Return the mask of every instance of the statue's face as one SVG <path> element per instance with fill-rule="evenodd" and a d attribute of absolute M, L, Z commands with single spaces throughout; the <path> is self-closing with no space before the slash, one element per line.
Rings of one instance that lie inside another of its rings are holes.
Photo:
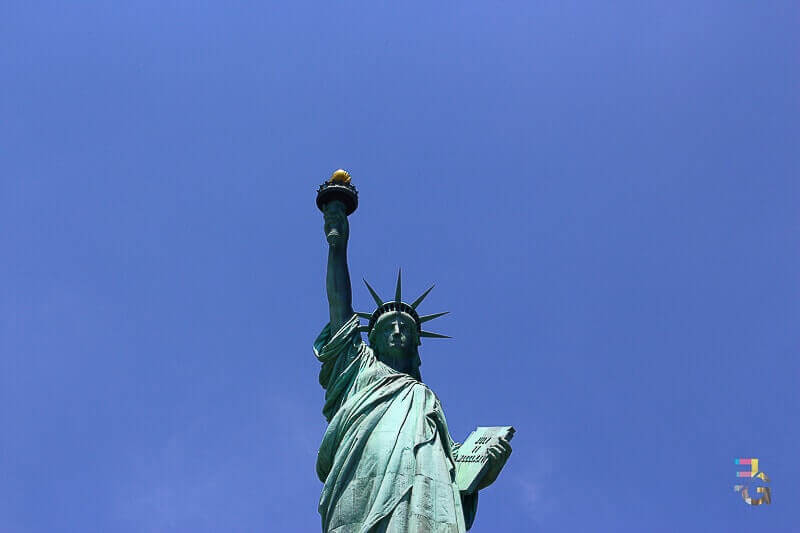
<path fill-rule="evenodd" d="M 375 325 L 370 341 L 374 343 L 374 347 L 380 355 L 392 357 L 409 356 L 413 355 L 413 349 L 418 343 L 415 320 L 409 315 L 399 312 L 382 315 Z"/>

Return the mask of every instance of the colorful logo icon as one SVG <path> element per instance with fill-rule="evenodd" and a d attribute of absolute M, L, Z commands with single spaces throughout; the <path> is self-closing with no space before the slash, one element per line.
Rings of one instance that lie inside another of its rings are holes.
<path fill-rule="evenodd" d="M 759 471 L 759 458 L 738 458 L 734 460 L 736 465 L 749 465 L 750 469 L 745 471 L 736 471 L 737 478 L 759 479 L 765 483 L 769 483 L 770 479 L 763 471 Z M 738 484 L 733 487 L 736 492 L 740 492 L 745 503 L 752 505 L 771 504 L 771 493 L 769 487 L 760 486 L 756 487 L 756 493 L 763 495 L 757 498 L 751 498 L 749 494 L 749 486 Z"/>

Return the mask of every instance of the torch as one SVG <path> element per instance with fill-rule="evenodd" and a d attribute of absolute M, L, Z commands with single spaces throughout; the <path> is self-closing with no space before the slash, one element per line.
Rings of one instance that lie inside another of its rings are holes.
<path fill-rule="evenodd" d="M 329 179 L 321 184 L 317 191 L 316 203 L 318 208 L 324 212 L 326 204 L 332 201 L 337 200 L 343 203 L 345 210 L 345 215 L 348 216 L 354 212 L 358 206 L 358 192 L 351 182 L 350 174 L 346 171 L 342 169 L 337 169 Z M 333 227 L 330 232 L 329 237 L 338 231 Z"/>

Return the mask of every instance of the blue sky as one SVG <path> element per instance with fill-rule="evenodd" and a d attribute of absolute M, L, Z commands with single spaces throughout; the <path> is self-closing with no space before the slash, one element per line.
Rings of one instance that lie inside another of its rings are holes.
<path fill-rule="evenodd" d="M 312 341 L 328 318 L 324 289 L 326 246 L 313 192 L 334 168 L 347 168 L 361 192 L 361 207 L 351 218 L 350 262 L 356 308 L 372 310 L 362 276 L 387 295 L 401 266 L 407 295 L 437 284 L 420 311 L 452 311 L 434 324 L 454 340 L 426 340 L 421 348 L 423 378 L 441 398 L 454 438 L 463 439 L 476 425 L 515 425 L 514 452 L 500 479 L 481 497 L 474 531 L 548 532 L 796 531 L 800 524 L 800 378 L 798 169 L 800 57 L 797 2 L 690 2 L 337 2 L 83 2 L 6 2 L 0 9 L 0 446 L 0 532 L 318 531 L 316 451 L 325 428 Z M 750 508 L 734 493 L 736 457 L 757 457 L 772 480 L 773 505 Z"/>

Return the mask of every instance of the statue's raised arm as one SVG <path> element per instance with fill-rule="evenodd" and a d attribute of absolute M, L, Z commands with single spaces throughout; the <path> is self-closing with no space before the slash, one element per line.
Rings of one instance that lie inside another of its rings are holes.
<path fill-rule="evenodd" d="M 327 294 L 329 305 L 331 334 L 336 332 L 353 316 L 351 284 L 347 262 L 347 247 L 349 236 L 349 227 L 348 216 L 354 212 L 358 204 L 357 190 L 350 182 L 350 176 L 346 171 L 339 169 L 333 173 L 330 179 L 321 185 L 317 194 L 317 204 L 324 217 L 324 230 L 329 247 L 326 284 Z"/>
<path fill-rule="evenodd" d="M 349 235 L 349 225 L 344 204 L 336 199 L 324 205 L 324 229 L 329 248 L 327 268 L 326 285 L 330 316 L 331 331 L 336 332 L 353 314 L 351 284 L 347 261 L 347 247 Z"/>

